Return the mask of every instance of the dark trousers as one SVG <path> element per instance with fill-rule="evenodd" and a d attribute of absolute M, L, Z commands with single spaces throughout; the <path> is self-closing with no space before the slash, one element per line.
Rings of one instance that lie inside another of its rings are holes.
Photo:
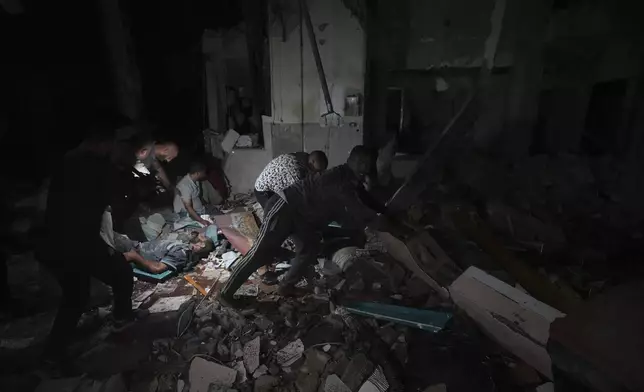
<path fill-rule="evenodd" d="M 131 313 L 131 299 L 133 288 L 133 281 L 132 268 L 121 253 L 111 254 L 110 250 L 103 244 L 91 252 L 79 252 L 63 262 L 62 268 L 56 268 L 55 261 L 46 262 L 53 270 L 60 283 L 62 290 L 62 299 L 49 338 L 48 348 L 54 354 L 63 349 L 69 344 L 74 334 L 74 330 L 87 305 L 90 294 L 90 277 L 94 277 L 112 288 L 114 305 L 113 310 L 114 317 L 118 319 L 127 318 Z"/>
<path fill-rule="evenodd" d="M 320 249 L 320 236 L 309 226 L 302 224 L 301 219 L 279 195 L 275 195 L 269 200 L 261 228 L 258 237 L 249 251 L 235 266 L 229 279 L 221 292 L 222 296 L 231 298 L 239 288 L 250 276 L 254 272 L 261 267 L 272 263 L 275 257 L 281 254 L 281 244 L 291 235 L 296 248 L 296 256 L 291 262 L 291 267 L 285 275 L 282 285 L 292 285 L 296 283 L 307 266 L 315 263 Z"/>
<path fill-rule="evenodd" d="M 254 192 L 255 196 L 257 200 L 260 204 L 266 215 L 266 209 L 268 202 L 275 194 L 274 192 L 270 191 L 259 191 L 255 189 Z"/>

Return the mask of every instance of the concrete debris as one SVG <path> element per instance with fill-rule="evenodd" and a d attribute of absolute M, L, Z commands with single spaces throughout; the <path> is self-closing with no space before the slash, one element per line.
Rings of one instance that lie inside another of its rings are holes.
<path fill-rule="evenodd" d="M 382 369 L 379 365 L 370 377 L 365 382 L 360 388 L 358 392 L 384 392 L 388 390 L 390 385 L 389 385 Z"/>
<path fill-rule="evenodd" d="M 243 354 L 243 361 L 247 368 L 248 372 L 253 373 L 260 365 L 259 361 L 260 347 L 260 338 L 259 336 L 244 345 Z"/>
<path fill-rule="evenodd" d="M 183 296 L 159 298 L 148 310 L 151 313 L 162 313 L 176 311 L 185 303 L 189 301 L 194 296 L 190 295 L 183 295 Z"/>
<path fill-rule="evenodd" d="M 274 376 L 266 375 L 262 375 L 255 381 L 253 390 L 256 392 L 269 392 L 273 390 L 275 386 L 279 383 L 279 378 Z"/>
<path fill-rule="evenodd" d="M 265 331 L 270 328 L 273 324 L 274 323 L 267 318 L 263 316 L 260 316 L 254 320 L 254 322 L 260 330 Z"/>
<path fill-rule="evenodd" d="M 177 387 L 176 391 L 179 392 L 184 392 L 185 386 L 186 386 L 185 381 L 184 381 L 180 379 L 177 382 Z"/>
<path fill-rule="evenodd" d="M 374 368 L 373 364 L 370 362 L 364 354 L 360 353 L 352 357 L 342 376 L 342 381 L 350 390 L 357 390 L 361 385 L 367 376 L 373 372 Z"/>
<path fill-rule="evenodd" d="M 324 392 L 351 392 L 351 390 L 336 374 L 331 374 L 326 378 L 324 386 Z"/>
<path fill-rule="evenodd" d="M 279 351 L 277 352 L 276 356 L 276 360 L 279 365 L 283 367 L 292 365 L 296 361 L 301 358 L 304 351 L 304 347 L 303 342 L 299 339 L 290 343 Z"/>
<path fill-rule="evenodd" d="M 253 378 L 257 379 L 258 378 L 268 373 L 268 368 L 266 365 L 262 364 L 257 368 L 253 374 Z"/>
<path fill-rule="evenodd" d="M 331 357 L 328 355 L 315 349 L 309 349 L 305 355 L 306 359 L 300 370 L 302 372 L 319 374 L 322 373 L 327 363 Z"/>
<path fill-rule="evenodd" d="M 190 392 L 208 392 L 211 384 L 228 387 L 231 387 L 234 383 L 237 377 L 237 371 L 213 362 L 208 361 L 200 357 L 196 357 L 192 361 L 189 371 Z"/>
<path fill-rule="evenodd" d="M 331 260 L 336 266 L 340 268 L 341 271 L 346 271 L 353 264 L 356 259 L 356 253 L 358 248 L 354 246 L 342 248 L 333 253 Z"/>
<path fill-rule="evenodd" d="M 257 297 L 259 293 L 259 288 L 258 284 L 244 284 L 236 291 L 235 296 L 238 297 Z"/>
<path fill-rule="evenodd" d="M 234 264 L 238 259 L 240 257 L 240 253 L 234 251 L 230 251 L 225 253 L 222 255 L 223 264 L 222 262 L 222 267 L 228 270 L 230 270 Z"/>
<path fill-rule="evenodd" d="M 230 358 L 230 350 L 226 344 L 222 341 L 219 341 L 216 348 L 218 358 L 223 361 L 228 361 Z"/>
<path fill-rule="evenodd" d="M 237 373 L 236 382 L 237 384 L 241 384 L 246 382 L 248 378 L 246 369 L 245 365 L 243 361 L 237 361 L 233 367 Z"/>

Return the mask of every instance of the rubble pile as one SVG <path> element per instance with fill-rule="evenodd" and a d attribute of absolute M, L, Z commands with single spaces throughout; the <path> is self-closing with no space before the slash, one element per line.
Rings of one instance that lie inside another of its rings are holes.
<path fill-rule="evenodd" d="M 437 230 L 432 233 L 441 239 L 441 243 L 463 269 L 474 264 L 489 271 L 497 268 L 490 264 L 490 254 L 482 254 L 465 241 L 470 239 L 454 221 L 452 212 L 456 209 L 467 211 L 471 218 L 488 227 L 505 248 L 522 258 L 551 281 L 563 280 L 583 297 L 589 297 L 608 287 L 622 282 L 638 269 L 630 263 L 630 255 L 637 249 L 641 251 L 642 225 L 644 214 L 623 201 L 625 190 L 619 187 L 618 175 L 608 176 L 613 164 L 605 159 L 592 159 L 569 154 L 555 156 L 535 155 L 511 165 L 485 155 L 473 154 L 454 163 L 444 171 L 440 185 L 426 191 L 418 204 L 408 209 L 407 218 L 418 225 Z"/>

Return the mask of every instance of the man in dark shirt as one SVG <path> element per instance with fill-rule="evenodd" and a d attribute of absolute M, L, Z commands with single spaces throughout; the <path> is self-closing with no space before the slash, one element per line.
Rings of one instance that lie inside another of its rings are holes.
<path fill-rule="evenodd" d="M 119 168 L 129 168 L 135 161 L 136 154 L 145 144 L 147 138 L 136 136 L 126 142 L 113 144 L 110 134 L 95 136 L 91 143 L 85 143 L 66 154 L 60 166 L 54 171 L 49 190 L 45 223 L 47 234 L 38 255 L 40 261 L 51 268 L 61 284 L 63 297 L 50 334 L 46 355 L 54 359 L 62 356 L 74 333 L 75 327 L 89 299 L 90 277 L 94 277 L 112 287 L 114 299 L 113 315 L 117 326 L 132 320 L 131 300 L 133 280 L 131 267 L 122 254 L 111 251 L 100 237 L 102 215 L 110 201 L 112 179 Z M 66 253 L 61 245 L 69 242 L 69 235 L 74 235 L 75 251 Z"/>
<path fill-rule="evenodd" d="M 377 218 L 378 213 L 384 213 L 384 207 L 369 196 L 362 184 L 371 170 L 372 159 L 365 147 L 357 146 L 352 150 L 347 163 L 329 170 L 317 176 L 310 176 L 288 187 L 273 197 L 268 203 L 263 223 L 258 236 L 252 248 L 236 266 L 220 295 L 220 299 L 224 304 L 233 305 L 235 292 L 248 278 L 257 269 L 272 262 L 284 240 L 295 233 L 296 256 L 291 263 L 291 267 L 281 284 L 280 291 L 284 294 L 288 293 L 297 282 L 306 266 L 315 263 L 320 247 L 320 231 L 333 221 L 341 223 L 344 228 L 363 229 Z"/>

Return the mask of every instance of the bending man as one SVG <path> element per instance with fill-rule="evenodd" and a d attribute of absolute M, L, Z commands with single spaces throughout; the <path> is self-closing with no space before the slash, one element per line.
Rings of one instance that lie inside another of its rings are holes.
<path fill-rule="evenodd" d="M 281 284 L 280 291 L 284 296 L 290 294 L 306 266 L 315 263 L 320 247 L 320 231 L 333 221 L 341 223 L 344 228 L 364 229 L 367 224 L 376 220 L 378 212 L 384 213 L 384 207 L 370 197 L 362 184 L 366 175 L 370 173 L 372 160 L 367 150 L 362 146 L 357 146 L 352 150 L 347 163 L 329 170 L 317 176 L 311 176 L 287 188 L 270 199 L 258 237 L 251 249 L 236 266 L 220 295 L 221 302 L 228 305 L 235 305 L 234 295 L 237 290 L 248 278 L 257 269 L 272 262 L 282 243 L 286 238 L 294 234 L 296 249 L 296 256 L 292 261 L 291 266 Z"/>
<path fill-rule="evenodd" d="M 255 188 L 254 192 L 257 200 L 264 210 L 269 199 L 275 194 L 299 181 L 303 180 L 310 174 L 325 171 L 328 165 L 328 161 L 324 152 L 320 151 L 314 151 L 311 153 L 299 152 L 295 153 L 283 154 L 273 159 L 263 170 L 255 182 Z"/>

